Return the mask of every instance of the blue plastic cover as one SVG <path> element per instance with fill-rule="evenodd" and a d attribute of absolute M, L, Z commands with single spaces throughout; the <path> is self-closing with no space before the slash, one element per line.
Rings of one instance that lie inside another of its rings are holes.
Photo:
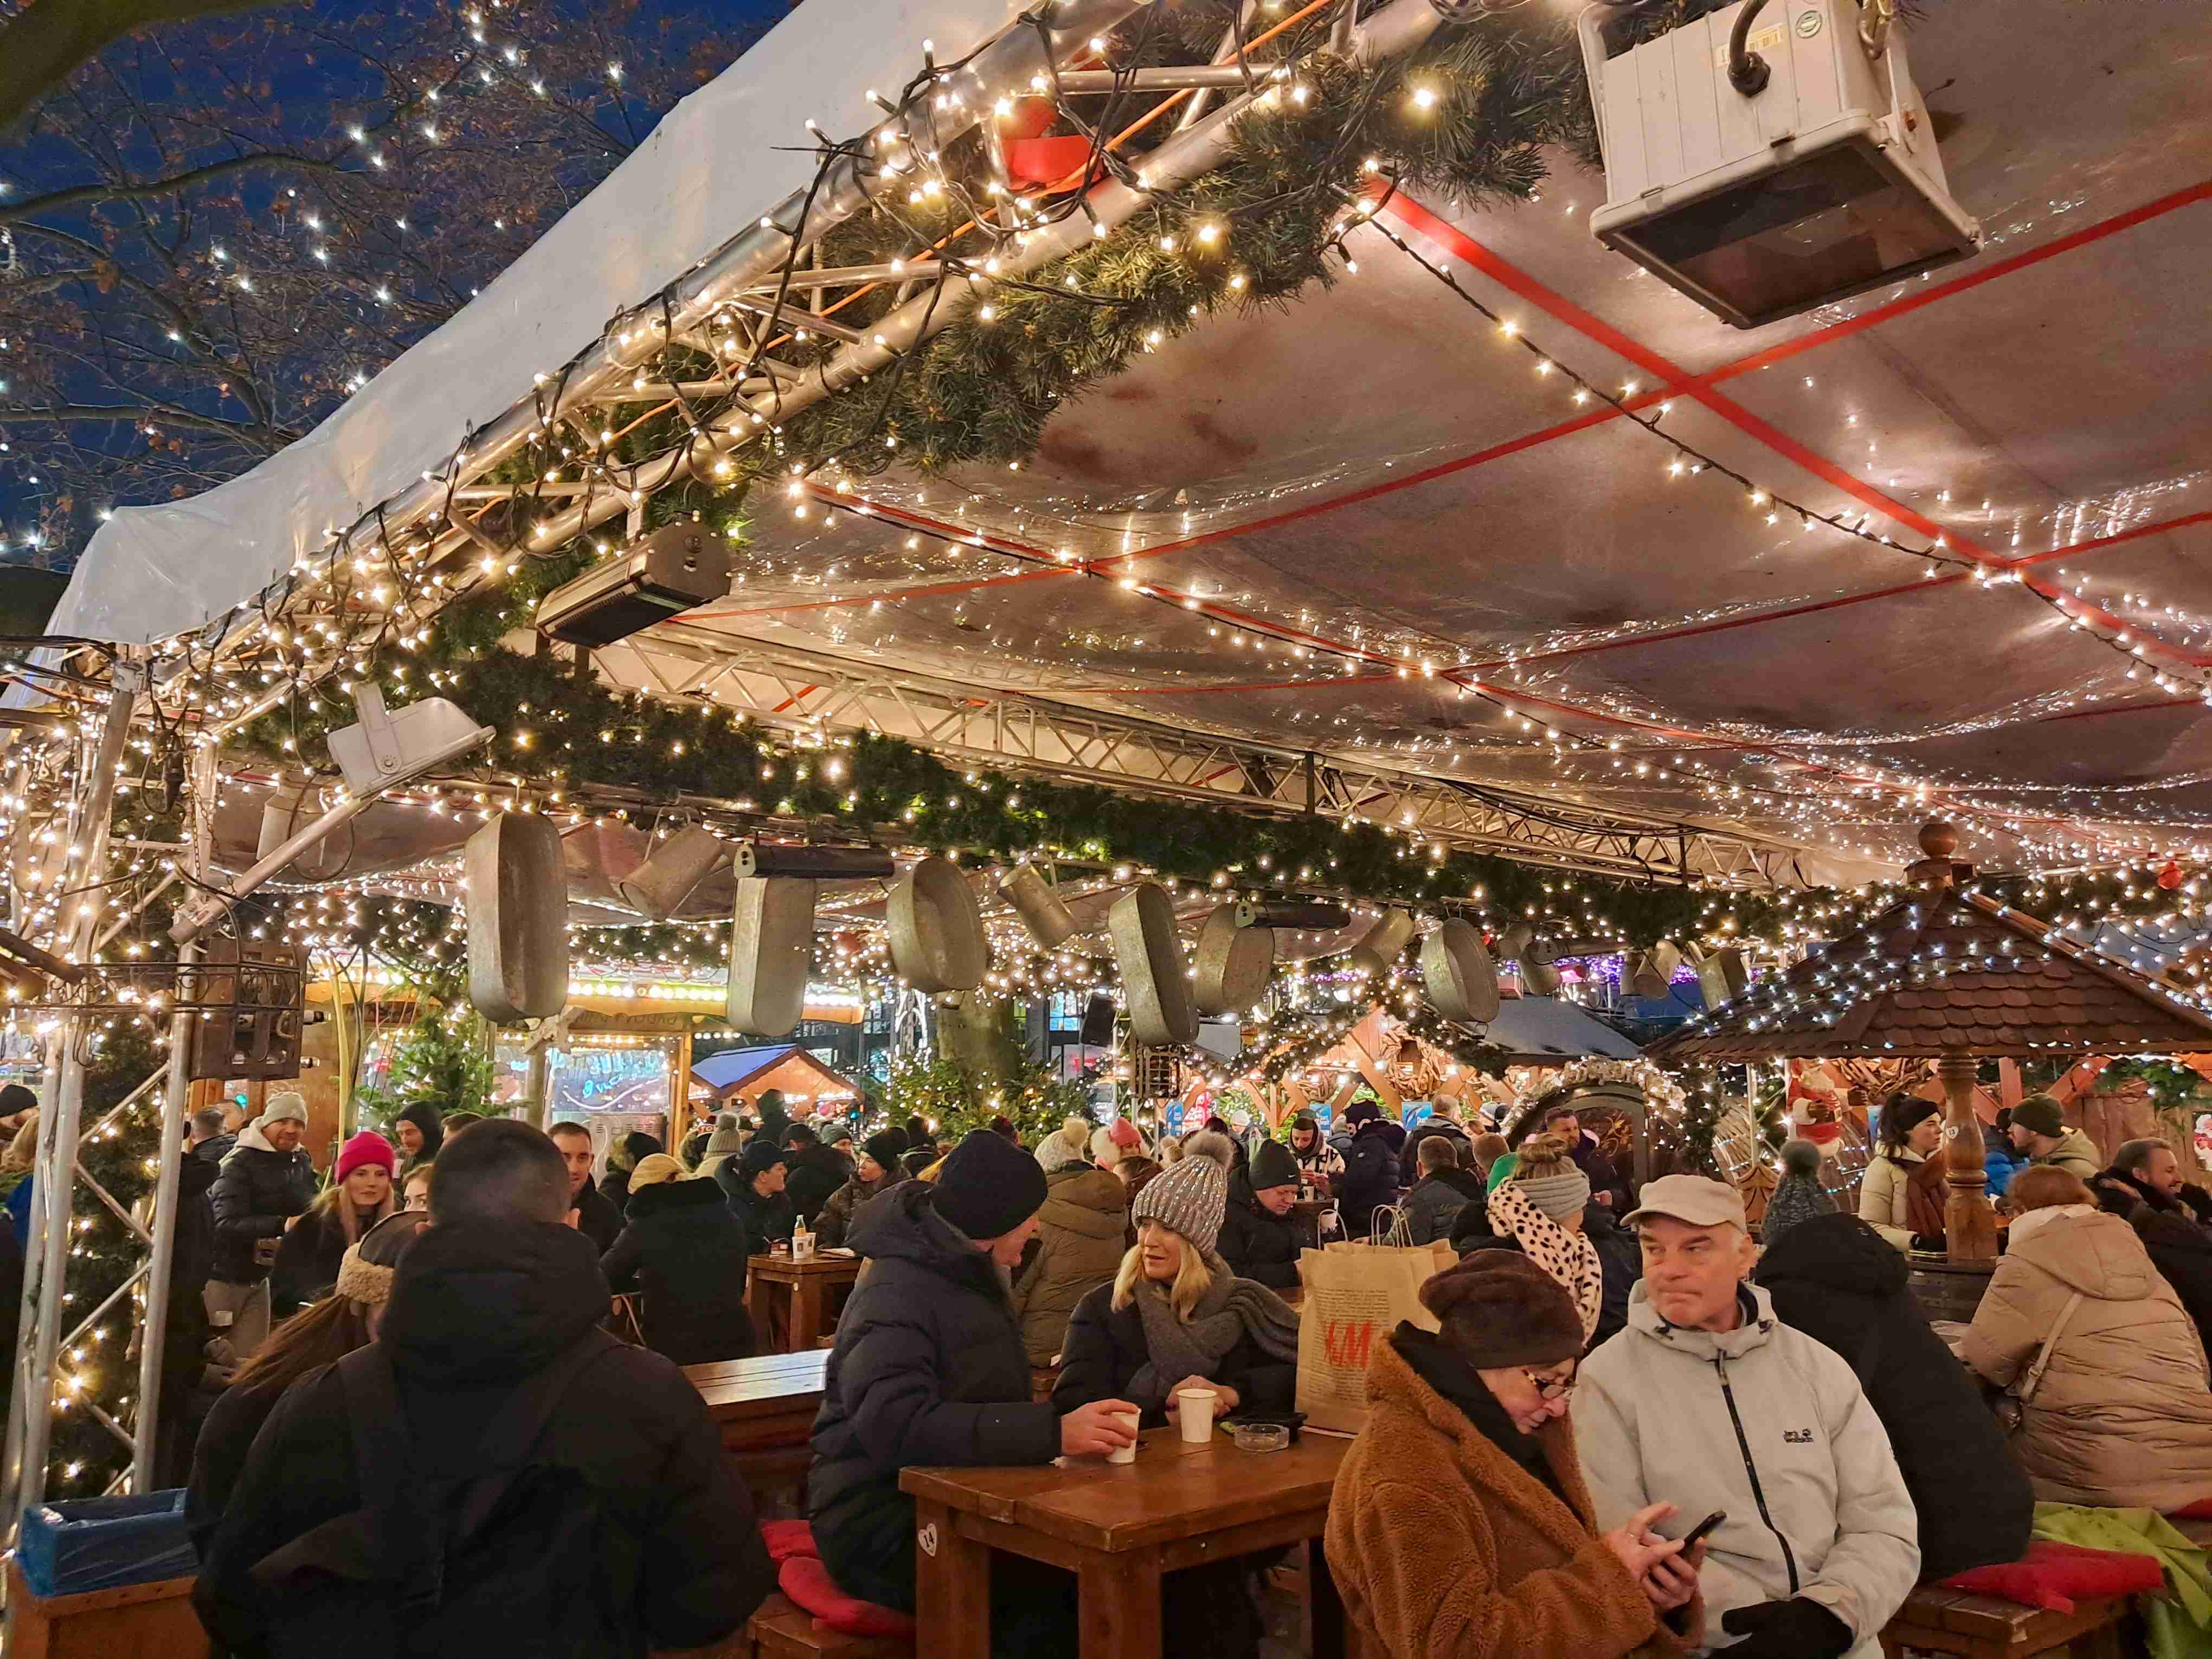
<path fill-rule="evenodd" d="M 25 1578 L 36 1595 L 51 1597 L 189 1576 L 198 1571 L 197 1556 L 185 1528 L 185 1491 L 177 1489 L 133 1496 L 68 1500 L 39 1505 L 25 1511 L 18 1548 Z"/>

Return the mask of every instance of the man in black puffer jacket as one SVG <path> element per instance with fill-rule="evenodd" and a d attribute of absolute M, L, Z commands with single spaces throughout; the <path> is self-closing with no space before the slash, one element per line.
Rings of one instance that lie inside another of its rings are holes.
<path fill-rule="evenodd" d="M 724 1194 L 730 1209 L 744 1227 L 750 1255 L 766 1254 L 775 1242 L 789 1242 L 793 1230 L 793 1212 L 786 1192 L 788 1157 L 777 1145 L 757 1135 L 738 1156 L 723 1161 L 716 1169 L 714 1178 Z"/>
<path fill-rule="evenodd" d="M 271 1320 L 268 1279 L 281 1239 L 314 1200 L 319 1183 L 311 1158 L 300 1145 L 307 1122 L 304 1101 L 289 1091 L 270 1096 L 263 1113 L 243 1131 L 208 1191 L 216 1230 L 214 1261 L 204 1296 L 210 1319 L 225 1324 L 233 1360 L 248 1358 L 266 1339 Z"/>
<path fill-rule="evenodd" d="M 1300 1178 L 1296 1159 L 1286 1146 L 1268 1139 L 1250 1156 L 1249 1173 L 1232 1176 L 1218 1246 L 1218 1252 L 1237 1275 L 1279 1291 L 1299 1286 L 1298 1262 L 1302 1250 L 1314 1246 L 1311 1229 L 1291 1213 Z"/>
<path fill-rule="evenodd" d="M 2027 1551 L 2035 1503 L 2029 1482 L 1966 1372 L 1913 1305 L 1907 1292 L 1908 1267 L 1903 1254 L 1855 1215 L 1818 1215 L 1791 1226 L 1761 1258 L 1756 1273 L 1779 1319 L 1827 1346 L 1852 1365 L 1887 1435 L 1917 1515 L 1923 1580 L 1937 1580 L 1982 1565 L 2015 1561 Z"/>
<path fill-rule="evenodd" d="M 988 1129 L 973 1131 L 946 1159 L 937 1182 L 901 1182 L 856 1211 L 848 1241 L 868 1262 L 840 1319 L 813 1436 L 807 1504 L 816 1544 L 830 1576 L 848 1594 L 910 1613 L 915 1608 L 915 1504 L 898 1486 L 905 1466 L 1045 1465 L 1059 1455 L 1107 1452 L 1131 1439 L 1114 1413 L 1135 1407 L 1106 1400 L 1060 1418 L 1051 1404 L 1033 1401 L 1030 1366 L 1005 1279 L 1031 1235 L 1048 1185 L 1036 1158 Z M 1002 1554 L 990 1574 L 993 1651 L 1005 1655 L 1073 1652 L 1077 1644 L 1072 1578 Z"/>
<path fill-rule="evenodd" d="M 500 1611 L 495 1627 L 434 1608 L 425 1613 L 441 1652 L 560 1653 L 566 1659 L 634 1659 L 649 1650 L 701 1648 L 721 1642 L 744 1624 L 775 1585 L 750 1497 L 730 1465 L 697 1391 L 672 1361 L 600 1331 L 611 1299 L 590 1239 L 563 1222 L 571 1205 L 567 1168 L 543 1133 L 518 1121 L 485 1120 L 449 1142 L 436 1162 L 431 1222 L 402 1258 L 375 1345 L 388 1353 L 411 1470 L 453 1483 L 483 1471 L 483 1448 L 528 1382 L 556 1365 L 572 1366 L 523 1471 L 550 1504 L 565 1480 L 580 1480 L 587 1496 L 559 1499 L 561 1520 L 589 1518 L 588 1547 L 599 1570 L 545 1583 L 522 1602 Z M 260 1431 L 201 1568 L 193 1599 L 205 1625 L 237 1659 L 262 1659 L 279 1624 L 334 1659 L 362 1653 L 362 1633 L 342 1620 L 314 1630 L 319 1589 L 265 1590 L 254 1571 L 265 1556 L 362 1505 L 347 1383 L 335 1365 L 308 1374 L 287 1394 Z M 395 1604 L 441 1565 L 428 1558 L 420 1532 L 387 1524 L 371 1531 L 359 1565 Z M 520 1589 L 534 1563 L 507 1561 Z M 558 1646 L 546 1646 L 535 1625 L 558 1629 Z M 519 1523 L 507 1535 L 539 1534 Z"/>

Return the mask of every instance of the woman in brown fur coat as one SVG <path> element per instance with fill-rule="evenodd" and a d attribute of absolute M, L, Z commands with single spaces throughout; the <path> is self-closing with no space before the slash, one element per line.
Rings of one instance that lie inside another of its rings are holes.
<path fill-rule="evenodd" d="M 1398 1659 L 1495 1659 L 1540 1653 L 1547 1659 L 1620 1659 L 1630 1654 L 1680 1655 L 1702 1642 L 1704 1619 L 1696 1571 L 1703 1553 L 1650 1530 L 1673 1514 L 1673 1505 L 1653 1504 L 1614 1533 L 1597 1534 L 1566 1414 L 1584 1327 L 1569 1292 L 1534 1262 L 1517 1254 L 1484 1250 L 1425 1284 L 1421 1300 L 1443 1326 L 1432 1334 L 1406 1322 L 1374 1352 L 1367 1383 L 1373 1412 L 1341 1467 L 1330 1507 L 1324 1546 L 1347 1611 L 1370 1649 Z"/>

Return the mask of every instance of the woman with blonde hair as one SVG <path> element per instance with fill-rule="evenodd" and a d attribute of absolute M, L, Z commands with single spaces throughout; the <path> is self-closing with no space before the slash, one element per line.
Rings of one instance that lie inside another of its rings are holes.
<path fill-rule="evenodd" d="M 1117 1397 L 1140 1407 L 1146 1427 L 1167 1422 L 1177 1392 L 1185 1386 L 1212 1388 L 1217 1418 L 1248 1404 L 1257 1409 L 1287 1410 L 1295 1390 L 1298 1317 L 1273 1290 L 1236 1276 L 1215 1250 L 1225 1210 L 1232 1148 L 1226 1137 L 1202 1131 L 1188 1138 L 1182 1159 L 1148 1182 L 1131 1206 L 1139 1242 L 1124 1254 L 1114 1280 L 1092 1289 L 1079 1302 L 1068 1323 L 1054 1404 L 1064 1413 L 1092 1401 Z"/>
<path fill-rule="evenodd" d="M 19 1248 L 27 1249 L 31 1206 L 33 1200 L 34 1173 L 40 1112 L 34 1106 L 24 1112 L 22 1122 L 0 1158 L 0 1188 Z"/>
<path fill-rule="evenodd" d="M 408 1210 L 386 1218 L 343 1252 L 333 1292 L 273 1330 L 270 1337 L 243 1364 L 203 1425 L 193 1456 L 185 1506 L 187 1528 L 202 1552 L 219 1522 L 258 1431 L 293 1382 L 374 1340 L 392 1291 L 398 1261 L 429 1219 L 426 1212 Z"/>
<path fill-rule="evenodd" d="M 1573 1158 L 1571 1145 L 1565 1136 L 1547 1132 L 1524 1141 L 1513 1171 L 1491 1192 L 1486 1210 L 1492 1234 L 1486 1237 L 1454 1237 L 1462 1249 L 1516 1246 L 1568 1291 L 1583 1321 L 1586 1341 L 1595 1335 L 1602 1310 L 1603 1278 L 1600 1254 L 1584 1231 L 1584 1210 L 1591 1197 L 1591 1182 Z"/>
<path fill-rule="evenodd" d="M 2204 1346 L 2191 1318 L 2126 1219 L 2101 1212 L 2081 1179 L 2054 1165 L 2033 1165 L 2015 1176 L 2007 1193 L 2015 1212 L 2003 1254 L 1960 1350 L 1960 1358 L 1987 1382 L 2007 1392 L 2001 1413 L 2018 1420 L 2012 1444 L 2039 1501 L 2089 1507 L 2152 1509 L 2166 1514 L 2212 1497 L 2212 1402 Z"/>
<path fill-rule="evenodd" d="M 1182 1159 L 1150 1181 L 1133 1202 L 1139 1242 L 1125 1254 L 1115 1279 L 1085 1294 L 1070 1320 L 1053 1407 L 1064 1414 L 1097 1401 L 1119 1400 L 1138 1408 L 1143 1426 L 1157 1427 L 1180 1413 L 1176 1397 L 1188 1388 L 1211 1390 L 1215 1419 L 1237 1411 L 1287 1411 L 1295 1391 L 1298 1316 L 1269 1288 L 1235 1276 L 1214 1248 L 1225 1211 L 1234 1147 L 1226 1136 L 1203 1130 L 1186 1138 Z M 1216 1659 L 1257 1653 L 1261 1626 L 1243 1581 L 1265 1558 L 1226 1559 L 1168 1575 L 1164 1583 L 1164 1659 Z"/>
<path fill-rule="evenodd" d="M 346 1141 L 334 1166 L 332 1181 L 282 1239 L 270 1273 L 271 1312 L 283 1318 L 325 1294 L 337 1279 L 344 1255 L 374 1225 L 400 1207 L 392 1182 L 397 1157 L 391 1146 L 380 1134 L 364 1130 Z"/>

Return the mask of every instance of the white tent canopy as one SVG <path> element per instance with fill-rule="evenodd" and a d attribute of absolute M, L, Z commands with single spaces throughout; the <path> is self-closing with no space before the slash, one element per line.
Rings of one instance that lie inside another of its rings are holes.
<path fill-rule="evenodd" d="M 1006 23 L 1006 0 L 810 0 L 720 76 L 680 103 L 618 168 L 459 313 L 387 367 L 311 434 L 241 477 L 175 504 L 119 508 L 92 538 L 50 623 L 51 631 L 145 644 L 191 629 L 248 600 L 340 529 L 445 462 L 471 433 L 532 393 L 535 374 L 555 373 L 623 310 L 637 305 L 693 267 L 815 175 L 809 118 L 834 135 L 866 131 L 876 113 L 866 90 L 901 87 L 921 63 L 925 40 L 966 49 Z"/>

